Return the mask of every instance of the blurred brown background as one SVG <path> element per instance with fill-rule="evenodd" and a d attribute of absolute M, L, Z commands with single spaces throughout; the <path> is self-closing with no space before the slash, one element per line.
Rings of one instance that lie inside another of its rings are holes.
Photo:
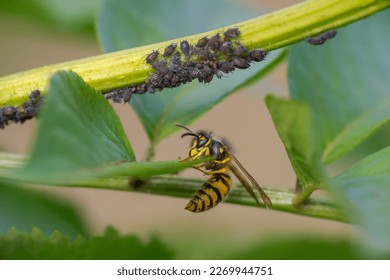
<path fill-rule="evenodd" d="M 253 240 L 260 240 L 271 235 L 284 235 L 293 236 L 304 232 L 313 236 L 354 236 L 354 227 L 342 223 L 300 216 L 292 214 L 249 207 L 222 204 L 214 210 L 201 214 L 193 214 L 183 209 L 189 199 L 181 199 L 128 192 L 82 189 L 41 187 L 46 191 L 75 202 L 85 218 L 91 231 L 96 234 L 101 234 L 107 225 L 113 225 L 123 233 L 136 233 L 146 237 L 156 232 L 163 240 L 175 240 L 176 243 L 189 242 L 199 243 L 200 249 L 205 241 L 210 240 L 220 245 L 228 244 L 228 250 L 248 244 Z M 286 64 L 283 64 L 264 79 L 256 84 L 227 98 L 208 113 L 190 126 L 194 129 L 205 128 L 214 131 L 216 135 L 226 136 L 234 146 L 238 158 L 262 185 L 268 185 L 290 188 L 295 186 L 295 176 L 285 152 L 284 148 L 275 130 L 264 102 L 264 97 L 268 92 L 281 96 L 289 96 L 286 77 Z M 50 27 L 15 17 L 0 15 L 0 26 L 6 27 L 0 33 L 0 76 L 49 64 L 100 54 L 101 51 L 95 38 L 72 33 L 67 31 L 53 31 Z M 32 142 L 37 123 L 34 119 L 23 125 L 15 124 L 0 131 L 0 146 L 3 151 L 18 153 L 27 153 Z M 114 106 L 120 117 L 138 159 L 142 159 L 147 146 L 147 137 L 131 106 L 116 103 Z M 172 160 L 188 155 L 188 142 L 179 138 L 180 134 L 176 133 L 160 143 L 155 160 Z M 261 3 L 249 0 L 248 5 L 260 5 L 268 9 L 278 9 L 299 1 L 265 1 Z M 186 171 L 184 175 L 201 176 L 195 171 Z"/>

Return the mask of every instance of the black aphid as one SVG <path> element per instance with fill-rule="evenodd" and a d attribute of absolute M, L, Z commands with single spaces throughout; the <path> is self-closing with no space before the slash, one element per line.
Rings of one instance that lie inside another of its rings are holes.
<path fill-rule="evenodd" d="M 207 44 L 209 40 L 207 37 L 202 37 L 201 40 L 200 38 L 196 44 L 196 47 L 201 48 L 205 47 Z"/>
<path fill-rule="evenodd" d="M 337 32 L 336 30 L 329 30 L 316 36 L 310 37 L 305 40 L 307 42 L 313 45 L 320 45 L 324 44 L 327 40 L 332 38 L 336 36 Z"/>
<path fill-rule="evenodd" d="M 177 45 L 173 43 L 171 44 L 165 48 L 164 52 L 162 56 L 165 57 L 167 57 L 171 55 L 176 49 Z"/>
<path fill-rule="evenodd" d="M 233 64 L 227 61 L 220 61 L 218 64 L 218 68 L 224 73 L 229 73 L 235 70 L 235 69 L 234 65 L 231 65 Z"/>
<path fill-rule="evenodd" d="M 208 50 L 204 49 L 200 49 L 198 52 L 198 59 L 201 60 L 208 60 L 212 58 L 212 55 Z"/>
<path fill-rule="evenodd" d="M 234 56 L 233 59 L 233 65 L 238 68 L 241 69 L 245 69 L 249 67 L 250 66 L 248 62 L 243 58 L 236 56 Z"/>
<path fill-rule="evenodd" d="M 248 51 L 246 47 L 241 45 L 234 49 L 234 54 L 237 56 L 243 57 L 247 55 Z"/>
<path fill-rule="evenodd" d="M 220 51 L 224 53 L 228 53 L 232 51 L 233 46 L 231 42 L 225 42 L 221 44 L 219 48 Z"/>
<path fill-rule="evenodd" d="M 169 70 L 167 66 L 166 60 L 162 59 L 160 60 L 155 61 L 152 65 L 152 67 L 162 75 L 165 75 Z"/>
<path fill-rule="evenodd" d="M 203 77 L 202 81 L 205 83 L 210 83 L 211 82 L 213 78 L 213 74 L 209 74 L 211 75 L 207 75 Z"/>
<path fill-rule="evenodd" d="M 215 50 L 219 48 L 219 46 L 222 42 L 220 40 L 220 34 L 218 33 L 216 34 L 212 37 L 210 39 L 207 44 L 207 45 L 210 49 Z"/>
<path fill-rule="evenodd" d="M 228 41 L 232 39 L 233 38 L 237 37 L 240 33 L 239 29 L 237 28 L 230 28 L 223 33 L 224 37 L 224 41 Z"/>
<path fill-rule="evenodd" d="M 124 103 L 126 103 L 130 102 L 132 95 L 132 91 L 130 90 L 125 90 L 123 94 L 123 99 Z"/>
<path fill-rule="evenodd" d="M 311 37 L 306 39 L 306 42 L 310 43 L 312 45 L 321 45 L 328 39 L 321 37 Z"/>
<path fill-rule="evenodd" d="M 159 54 L 159 52 L 157 51 L 153 51 L 153 52 L 147 55 L 145 60 L 146 62 L 147 63 L 152 64 L 157 58 Z"/>
<path fill-rule="evenodd" d="M 188 41 L 184 40 L 180 42 L 180 48 L 182 52 L 185 56 L 186 57 L 188 57 L 190 52 L 190 47 Z"/>
<path fill-rule="evenodd" d="M 221 79 L 223 75 L 221 71 L 218 69 L 214 69 L 214 73 L 216 77 L 217 75 L 217 78 Z"/>
<path fill-rule="evenodd" d="M 265 58 L 267 54 L 268 53 L 264 50 L 259 49 L 255 49 L 255 50 L 250 51 L 249 56 L 252 61 L 259 62 L 265 59 Z"/>
<path fill-rule="evenodd" d="M 189 77 L 190 79 L 194 79 L 202 77 L 202 73 L 199 69 L 195 68 L 191 68 L 190 70 L 189 68 Z"/>
<path fill-rule="evenodd" d="M 337 33 L 337 31 L 335 30 L 329 30 L 323 33 L 322 34 L 323 37 L 327 39 L 331 39 L 335 37 Z"/>
<path fill-rule="evenodd" d="M 183 67 L 190 69 L 190 68 L 195 67 L 196 63 L 194 61 L 190 60 L 186 60 L 183 64 Z"/>
<path fill-rule="evenodd" d="M 135 92 L 139 94 L 142 94 L 146 92 L 147 90 L 147 85 L 145 84 L 139 84 L 141 85 L 137 85 L 136 90 Z"/>
<path fill-rule="evenodd" d="M 148 83 L 146 84 L 152 85 L 150 86 L 157 87 L 159 85 L 161 78 L 160 74 L 158 73 L 154 73 L 150 75 L 146 82 Z"/>
<path fill-rule="evenodd" d="M 170 58 L 170 63 L 175 64 L 180 64 L 181 56 L 180 52 L 178 51 L 176 51 Z"/>
<path fill-rule="evenodd" d="M 11 106 L 6 106 L 8 107 L 3 107 L 2 110 L 3 115 L 6 116 L 10 117 L 10 116 L 14 115 L 17 111 L 17 109 L 15 107 Z"/>
<path fill-rule="evenodd" d="M 28 107 L 24 109 L 25 116 L 29 118 L 32 117 L 33 117 L 37 114 L 39 109 L 34 107 Z"/>
<path fill-rule="evenodd" d="M 182 70 L 182 66 L 180 64 L 172 63 L 170 64 L 169 64 L 167 68 L 168 68 L 169 71 L 176 72 L 180 72 Z"/>
<path fill-rule="evenodd" d="M 30 103 L 33 104 L 40 103 L 42 99 L 42 98 L 41 94 L 39 90 L 33 90 L 29 96 Z"/>

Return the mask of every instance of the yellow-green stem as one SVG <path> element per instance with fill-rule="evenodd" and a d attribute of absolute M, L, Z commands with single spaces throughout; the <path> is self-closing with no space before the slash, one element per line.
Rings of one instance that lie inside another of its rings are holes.
<path fill-rule="evenodd" d="M 18 73 L 0 78 L 0 107 L 8 105 L 17 106 L 28 99 L 29 93 L 36 88 L 45 93 L 47 89 L 48 80 L 53 73 L 59 70 L 71 70 L 77 72 L 86 82 L 99 91 L 106 91 L 132 84 L 144 82 L 152 69 L 145 61 L 145 56 L 153 50 L 162 49 L 170 43 L 185 39 L 192 43 L 196 42 L 201 37 L 223 31 L 230 27 L 238 27 L 241 32 L 239 39 L 241 43 L 250 49 L 261 48 L 269 51 L 283 47 L 294 43 L 312 35 L 317 34 L 329 29 L 335 29 L 373 14 L 390 6 L 390 0 L 308 0 L 293 6 L 259 17 L 222 28 L 199 34 L 146 46 L 96 56 L 52 65 L 48 65 L 27 71 Z"/>

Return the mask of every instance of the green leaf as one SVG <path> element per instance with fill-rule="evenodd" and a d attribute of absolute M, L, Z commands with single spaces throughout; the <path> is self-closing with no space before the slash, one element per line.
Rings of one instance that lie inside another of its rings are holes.
<path fill-rule="evenodd" d="M 100 42 L 104 50 L 108 52 L 129 48 L 145 45 L 207 31 L 216 28 L 227 25 L 257 16 L 259 13 L 254 10 L 244 9 L 242 5 L 237 1 L 230 1 L 222 3 L 214 1 L 200 0 L 195 2 L 190 0 L 176 0 L 162 1 L 146 0 L 142 1 L 132 0 L 104 0 L 98 14 L 96 23 Z"/>
<path fill-rule="evenodd" d="M 34 228 L 31 233 L 21 232 L 14 228 L 6 234 L 0 234 L 0 259 L 29 259 L 46 260 L 50 259 L 73 260 L 101 260 L 136 259 L 140 260 L 153 259 L 172 259 L 174 255 L 173 251 L 169 248 L 156 236 L 151 237 L 147 242 L 141 241 L 139 237 L 132 235 L 121 236 L 114 228 L 107 228 L 103 236 L 95 236 L 87 239 L 80 237 L 72 239 L 58 231 L 53 232 L 48 238 L 40 229 Z"/>
<path fill-rule="evenodd" d="M 227 259 L 256 260 L 343 260 L 360 259 L 354 248 L 355 244 L 349 240 L 338 238 L 331 239 L 331 238 L 308 236 L 298 236 L 294 237 L 275 237 L 269 238 L 257 244 L 252 244 L 247 250 L 243 249 L 239 252 L 227 257 Z"/>
<path fill-rule="evenodd" d="M 105 50 L 110 51 L 118 50 L 175 38 L 208 30 L 250 18 L 255 15 L 254 11 L 249 12 L 233 2 L 223 3 L 205 0 L 199 1 L 170 1 L 158 2 L 150 0 L 144 1 L 132 1 L 122 0 L 120 1 L 105 1 L 99 14 L 97 24 L 100 40 Z M 275 51 L 265 62 L 250 66 L 250 70 L 241 71 L 237 70 L 232 74 L 219 80 L 214 79 L 211 84 L 205 85 L 194 82 L 176 89 L 166 89 L 162 92 L 151 95 L 133 96 L 131 103 L 141 120 L 153 147 L 159 141 L 178 129 L 174 124 L 179 123 L 188 124 L 208 111 L 216 104 L 241 87 L 260 78 L 282 60 L 283 54 Z M 151 20 L 145 22 L 145 17 Z"/>
<path fill-rule="evenodd" d="M 82 1 L 74 0 L 63 1 L 59 0 L 41 0 L 42 9 L 45 10 L 52 22 L 64 28 L 71 29 L 84 29 L 86 28 L 91 29 L 96 10 L 100 4 L 100 0 L 86 0 Z M 77 9 L 73 8 L 77 5 Z"/>
<path fill-rule="evenodd" d="M 388 189 L 390 185 L 388 169 L 390 165 L 388 153 L 384 150 L 363 160 L 340 175 L 330 182 L 323 174 L 322 165 L 335 160 L 344 155 L 379 129 L 386 126 L 390 121 L 390 102 L 388 86 L 388 74 L 390 70 L 390 61 L 387 48 L 390 41 L 386 27 L 390 22 L 386 11 L 339 30 L 337 37 L 320 46 L 314 46 L 304 43 L 292 47 L 289 58 L 289 82 L 291 101 L 286 101 L 291 110 L 287 110 L 285 104 L 273 104 L 267 103 L 279 133 L 285 145 L 291 162 L 300 180 L 309 178 L 313 183 L 326 184 L 333 195 L 343 207 L 344 213 L 350 222 L 361 226 L 363 238 L 372 250 L 388 251 L 390 247 L 390 226 L 387 217 L 390 194 Z M 303 108 L 293 107 L 297 103 L 304 104 Z M 303 191 L 307 191 L 308 184 L 304 182 Z M 283 122 L 285 127 L 282 134 L 280 126 Z M 305 107 L 310 109 L 310 114 L 305 113 Z M 291 132 L 299 129 L 298 136 Z M 296 115 L 302 116 L 299 120 L 294 119 Z M 302 160 L 296 160 L 297 155 L 301 156 Z M 305 171 L 303 177 L 301 170 Z"/>
<path fill-rule="evenodd" d="M 134 155 L 117 115 L 102 95 L 87 85 L 75 72 L 59 72 L 51 78 L 45 105 L 41 113 L 41 119 L 37 134 L 30 158 L 24 167 L 16 175 L 26 178 L 35 178 L 41 182 L 64 182 L 71 181 L 75 178 L 82 177 L 92 169 L 109 163 L 121 161 L 134 161 Z"/>
<path fill-rule="evenodd" d="M 390 106 L 388 74 L 390 70 L 390 59 L 388 53 L 388 48 L 390 41 L 387 28 L 390 24 L 390 19 L 387 10 L 361 21 L 357 22 L 339 30 L 337 36 L 333 39 L 320 46 L 313 46 L 306 43 L 302 43 L 292 47 L 290 52 L 288 69 L 290 94 L 293 100 L 305 102 L 310 105 L 314 113 L 314 121 L 318 129 L 317 136 L 322 152 L 322 161 L 328 163 L 338 159 L 390 121 Z"/>
<path fill-rule="evenodd" d="M 58 230 L 71 237 L 75 237 L 80 234 L 85 236 L 87 232 L 80 217 L 72 205 L 67 202 L 44 193 L 3 182 L 0 182 L 0 232 L 7 232 L 11 227 L 16 227 L 24 231 L 29 231 L 34 227 L 39 227 L 44 233 L 49 234 L 56 230 Z"/>
<path fill-rule="evenodd" d="M 316 133 L 313 121 L 313 114 L 309 106 L 302 102 L 295 101 L 277 98 L 272 96 L 266 96 L 266 102 L 267 106 L 279 135 L 282 140 L 292 165 L 299 180 L 301 185 L 305 187 L 319 185 L 322 181 L 323 168 L 320 162 L 320 149 L 315 137 Z"/>
<path fill-rule="evenodd" d="M 94 12 L 99 4 L 100 0 L 92 0 L 82 1 L 72 0 L 68 1 L 54 0 L 22 0 L 17 2 L 11 1 L 0 1 L 0 10 L 4 13 L 20 16 L 31 19 L 38 22 L 44 23 L 49 27 L 59 27 L 63 29 L 70 29 L 80 31 L 87 31 L 92 34 L 93 30 L 93 22 Z M 77 9 L 73 8 L 77 5 Z"/>
<path fill-rule="evenodd" d="M 177 173 L 182 170 L 196 165 L 206 161 L 210 159 L 200 159 L 202 160 L 180 162 L 182 161 L 165 161 L 161 162 L 157 161 L 149 162 L 134 162 L 122 163 L 117 165 L 109 166 L 105 166 L 102 168 L 95 171 L 94 176 L 104 178 L 110 178 L 120 176 L 125 176 L 139 179 L 148 178 L 154 176 L 162 175 L 167 174 L 173 174 Z"/>
<path fill-rule="evenodd" d="M 374 106 L 369 110 L 367 110 L 344 127 L 344 129 L 337 134 L 331 143 L 326 148 L 323 155 L 324 161 L 331 161 L 338 158 L 351 149 L 359 144 L 365 139 L 372 135 L 381 128 L 390 123 L 390 97 L 388 98 L 384 98 L 382 102 Z M 386 141 L 384 138 L 382 141 Z"/>
<path fill-rule="evenodd" d="M 339 194 L 349 219 L 355 224 L 361 226 L 361 232 L 362 238 L 368 247 L 378 252 L 386 253 L 390 253 L 390 221 L 387 214 L 390 213 L 390 146 L 360 161 L 340 174 L 331 181 L 331 185 L 333 186 L 334 192 Z"/>

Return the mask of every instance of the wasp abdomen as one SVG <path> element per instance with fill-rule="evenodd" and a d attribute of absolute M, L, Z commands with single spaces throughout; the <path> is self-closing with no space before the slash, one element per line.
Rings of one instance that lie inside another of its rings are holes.
<path fill-rule="evenodd" d="M 231 178 L 228 174 L 224 173 L 217 173 L 212 176 L 208 181 L 203 184 L 201 188 L 197 191 L 185 208 L 186 210 L 194 212 L 202 212 L 210 209 L 214 207 L 226 197 L 229 192 L 232 183 Z"/>

